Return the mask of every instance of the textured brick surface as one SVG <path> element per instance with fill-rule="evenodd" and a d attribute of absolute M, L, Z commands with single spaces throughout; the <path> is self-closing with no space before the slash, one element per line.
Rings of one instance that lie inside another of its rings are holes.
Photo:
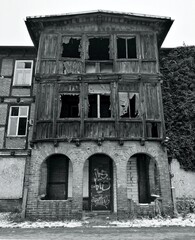
<path fill-rule="evenodd" d="M 11 92 L 11 95 L 14 96 L 30 96 L 30 88 L 13 88 Z"/>
<path fill-rule="evenodd" d="M 128 168 L 128 160 L 135 154 L 140 153 L 144 153 L 151 157 L 156 161 L 160 171 L 160 180 L 162 199 L 162 205 L 166 206 L 170 206 L 171 202 L 171 197 L 170 186 L 167 157 L 166 153 L 158 143 L 146 142 L 145 146 L 141 146 L 139 142 L 125 142 L 123 146 L 121 146 L 116 142 L 105 141 L 100 147 L 94 142 L 84 142 L 78 147 L 71 143 L 59 143 L 59 147 L 54 147 L 53 143 L 40 143 L 35 145 L 34 149 L 32 149 L 32 155 L 30 165 L 29 180 L 27 208 L 27 216 L 38 217 L 40 211 L 37 204 L 41 204 L 42 209 L 47 208 L 48 205 L 55 213 L 51 213 L 45 210 L 43 217 L 48 218 L 54 218 L 54 216 L 60 212 L 60 207 L 55 207 L 57 206 L 55 201 L 43 201 L 38 203 L 40 194 L 41 166 L 45 159 L 54 153 L 63 154 L 69 158 L 72 164 L 73 171 L 72 178 L 72 202 L 68 209 L 66 208 L 64 218 L 81 216 L 83 201 L 83 174 L 84 165 L 87 159 L 94 154 L 100 153 L 105 154 L 111 158 L 116 166 L 116 180 L 113 181 L 116 186 L 116 197 L 113 196 L 115 208 L 117 209 L 117 213 L 121 216 L 126 216 L 129 214 L 128 196 L 127 192 L 129 191 L 128 186 L 131 187 L 133 199 L 137 199 L 137 186 L 130 186 Z M 136 173 L 136 164 L 132 162 L 131 174 L 135 181 Z M 149 204 L 144 210 L 139 210 L 144 214 L 149 211 L 153 211 L 153 205 Z"/>
<path fill-rule="evenodd" d="M 6 123 L 7 111 L 8 107 L 7 104 L 0 104 L 0 124 L 5 125 Z"/>
<path fill-rule="evenodd" d="M 4 79 L 0 79 L 0 87 L 1 85 L 0 90 L 0 96 L 9 96 L 10 91 L 11 79 L 12 78 L 2 78 Z"/>
<path fill-rule="evenodd" d="M 6 148 L 9 149 L 25 149 L 26 140 L 25 136 L 24 138 L 11 137 L 7 137 L 6 140 Z"/>

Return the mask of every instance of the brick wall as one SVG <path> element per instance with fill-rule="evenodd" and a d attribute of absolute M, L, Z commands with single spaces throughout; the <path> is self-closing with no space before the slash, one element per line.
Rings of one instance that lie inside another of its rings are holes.
<path fill-rule="evenodd" d="M 84 165 L 87 159 L 94 154 L 98 153 L 105 154 L 113 160 L 114 164 L 114 175 L 116 174 L 114 181 L 114 192 L 113 196 L 115 209 L 117 210 L 118 215 L 123 215 L 127 213 L 129 208 L 128 198 L 132 198 L 136 202 L 138 198 L 136 182 L 136 163 L 135 158 L 130 158 L 135 154 L 140 153 L 144 153 L 153 158 L 157 163 L 160 171 L 159 176 L 161 188 L 162 206 L 167 207 L 171 205 L 171 196 L 168 166 L 166 151 L 164 151 L 159 143 L 150 142 L 146 142 L 145 146 L 141 146 L 139 142 L 125 142 L 123 146 L 121 146 L 116 142 L 105 141 L 100 147 L 94 142 L 82 142 L 79 147 L 72 143 L 59 143 L 58 147 L 56 147 L 51 143 L 37 143 L 32 150 L 32 155 L 30 165 L 30 171 L 28 175 L 28 190 L 27 213 L 27 217 L 40 217 L 38 204 L 44 208 L 44 204 L 50 207 L 57 215 L 60 210 L 60 205 L 56 208 L 56 201 L 43 201 L 43 203 L 39 200 L 39 196 L 41 169 L 42 164 L 47 157 L 55 153 L 58 154 L 63 154 L 69 158 L 72 165 L 72 200 L 71 205 L 63 206 L 65 213 L 62 217 L 67 218 L 70 216 L 80 217 L 82 216 L 83 196 L 83 185 Z M 44 210 L 44 217 L 47 218 L 51 216 L 50 212 Z M 153 208 L 149 204 L 147 209 Z"/>

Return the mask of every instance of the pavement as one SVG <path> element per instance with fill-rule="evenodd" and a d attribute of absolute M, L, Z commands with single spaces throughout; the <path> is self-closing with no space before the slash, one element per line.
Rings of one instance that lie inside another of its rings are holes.
<path fill-rule="evenodd" d="M 195 240 L 195 227 L 171 227 L 149 228 L 124 228 L 90 227 L 79 227 L 77 228 L 53 228 L 33 229 L 29 229 L 13 228 L 15 229 L 4 228 L 0 229 L 0 239 L 6 240 L 10 239 L 14 240 L 18 239 L 23 240 L 23 239 L 28 240 L 45 240 L 43 239 L 52 240 L 62 240 L 66 239 L 71 240 L 71 239 L 78 240 L 105 240 L 109 239 L 116 240 L 127 240 L 125 239 L 134 240 L 179 240 Z"/>

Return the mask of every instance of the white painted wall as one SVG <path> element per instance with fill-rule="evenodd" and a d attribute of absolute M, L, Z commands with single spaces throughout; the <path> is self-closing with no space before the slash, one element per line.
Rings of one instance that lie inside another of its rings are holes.
<path fill-rule="evenodd" d="M 172 178 L 172 185 L 175 189 L 176 197 L 179 198 L 186 197 L 190 197 L 195 198 L 195 172 L 187 171 L 184 170 L 180 168 L 180 166 L 179 162 L 175 159 L 173 159 L 171 163 L 171 172 L 174 176 Z"/>
<path fill-rule="evenodd" d="M 24 173 L 25 167 L 25 158 L 1 158 L 0 161 L 0 199 L 17 199 L 22 198 L 23 188 Z"/>

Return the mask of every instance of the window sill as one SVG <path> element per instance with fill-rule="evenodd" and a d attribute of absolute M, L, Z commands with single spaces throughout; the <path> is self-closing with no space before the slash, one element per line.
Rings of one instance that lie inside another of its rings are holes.
<path fill-rule="evenodd" d="M 17 136 L 9 136 L 11 135 L 8 136 L 7 134 L 6 138 L 22 138 L 20 139 L 25 138 L 27 137 L 27 135 Z"/>

